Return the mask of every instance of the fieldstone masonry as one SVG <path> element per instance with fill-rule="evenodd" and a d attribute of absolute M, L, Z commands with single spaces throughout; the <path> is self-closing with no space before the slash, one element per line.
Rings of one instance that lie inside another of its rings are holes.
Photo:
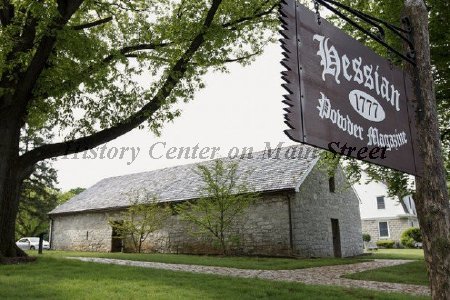
<path fill-rule="evenodd" d="M 104 212 L 100 213 L 88 213 L 68 215 L 58 215 L 53 217 L 51 229 L 51 245 L 52 249 L 82 251 L 98 251 L 107 252 L 111 250 L 111 242 L 112 230 L 108 223 L 108 213 Z"/>
<path fill-rule="evenodd" d="M 353 256 L 361 254 L 363 250 L 363 243 L 361 233 L 359 206 L 359 201 L 352 189 L 348 184 L 342 171 L 339 169 L 335 177 L 335 183 L 336 189 L 334 193 L 330 193 L 328 179 L 316 166 L 303 183 L 299 191 L 292 200 L 292 214 L 293 226 L 294 254 L 299 256 L 308 257 L 316 256 L 321 257 L 333 256 L 333 239 L 332 234 L 331 219 L 339 220 L 341 246 L 342 257 Z"/>
<path fill-rule="evenodd" d="M 387 218 L 380 219 L 366 220 L 362 220 L 362 232 L 371 235 L 371 242 L 375 242 L 381 240 L 392 240 L 396 242 L 399 246 L 402 233 L 407 229 L 411 227 L 418 227 L 418 222 L 416 217 L 405 217 L 403 218 L 393 218 L 385 219 Z M 379 222 L 387 222 L 389 230 L 389 237 L 380 237 L 379 230 Z"/>
<path fill-rule="evenodd" d="M 234 254 L 262 255 L 289 256 L 291 252 L 289 240 L 289 214 L 286 194 L 282 193 L 270 193 L 264 195 L 254 204 L 249 207 L 243 217 L 239 219 L 234 229 L 228 233 L 233 239 L 231 250 Z M 187 223 L 180 220 L 179 216 L 172 216 L 168 221 L 164 228 L 150 235 L 143 247 L 145 251 L 151 251 L 177 253 L 215 254 L 219 254 L 220 252 L 213 239 L 201 235 L 195 234 L 196 230 Z"/>
<path fill-rule="evenodd" d="M 328 185 L 328 176 L 315 165 L 298 192 L 290 190 L 262 193 L 261 198 L 249 208 L 234 230 L 233 235 L 237 237 L 232 247 L 234 253 L 252 255 L 319 257 L 334 256 L 331 219 L 339 219 L 342 256 L 353 256 L 363 253 L 360 217 L 357 198 L 351 187 L 347 184 L 341 169 L 336 176 L 336 192 L 330 193 Z M 96 212 L 56 215 L 52 216 L 51 248 L 61 250 L 94 251 L 111 251 L 112 229 L 108 222 L 109 219 L 120 219 L 119 211 L 100 211 Z M 149 236 L 143 247 L 143 251 L 150 251 L 174 253 L 201 253 L 206 254 L 219 253 L 212 239 L 193 235 L 191 227 L 174 214 L 162 229 Z M 125 250 L 131 246 L 125 242 Z"/>

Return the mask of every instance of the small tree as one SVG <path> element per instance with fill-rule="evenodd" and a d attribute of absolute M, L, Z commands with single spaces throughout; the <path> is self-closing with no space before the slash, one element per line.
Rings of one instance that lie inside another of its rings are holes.
<path fill-rule="evenodd" d="M 368 244 L 371 240 L 371 238 L 370 234 L 364 233 L 362 236 L 364 244 L 365 249 L 367 250 L 368 246 Z"/>
<path fill-rule="evenodd" d="M 201 177 L 204 183 L 203 194 L 201 198 L 195 201 L 191 201 L 180 204 L 176 208 L 182 219 L 195 225 L 195 234 L 209 235 L 218 242 L 223 255 L 228 254 L 229 243 L 233 240 L 231 232 L 236 223 L 236 221 L 257 197 L 256 193 L 250 191 L 243 176 L 249 174 L 238 174 L 238 163 L 233 162 L 229 163 L 225 163 L 221 160 L 215 160 L 212 166 L 199 165 L 197 174 Z"/>
<path fill-rule="evenodd" d="M 159 229 L 163 226 L 165 220 L 170 216 L 171 212 L 170 208 L 166 205 L 158 203 L 156 198 L 145 191 L 134 191 L 129 195 L 130 204 L 129 208 L 121 214 L 119 222 L 118 218 L 110 219 L 109 223 L 118 234 L 121 239 L 130 238 L 133 243 L 134 250 L 141 253 L 143 243 L 148 238 L 149 234 Z"/>

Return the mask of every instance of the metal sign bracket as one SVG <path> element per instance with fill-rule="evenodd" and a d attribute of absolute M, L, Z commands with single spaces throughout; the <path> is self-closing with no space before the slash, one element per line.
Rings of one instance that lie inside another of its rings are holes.
<path fill-rule="evenodd" d="M 415 54 L 413 44 L 409 37 L 411 32 L 411 26 L 408 18 L 404 16 L 401 20 L 404 28 L 402 28 L 352 8 L 348 6 L 333 0 L 314 0 L 315 9 L 318 16 L 318 23 L 321 17 L 318 14 L 318 4 L 322 5 L 331 11 L 357 29 L 367 35 L 387 49 L 401 58 L 415 66 Z M 408 44 L 408 50 L 406 54 L 402 53 L 390 45 L 385 40 L 385 28 L 389 30 L 402 40 Z M 363 21 L 377 30 L 377 34 L 375 34 L 369 30 L 366 29 L 343 13 L 343 12 L 338 9 L 342 9 Z"/>

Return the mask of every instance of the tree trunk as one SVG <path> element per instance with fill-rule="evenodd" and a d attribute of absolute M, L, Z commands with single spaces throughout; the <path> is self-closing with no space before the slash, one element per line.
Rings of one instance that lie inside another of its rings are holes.
<path fill-rule="evenodd" d="M 430 49 L 428 27 L 428 12 L 423 0 L 405 0 L 405 11 L 411 22 L 413 42 L 416 55 L 416 67 L 410 70 L 411 75 L 414 79 L 418 104 L 417 122 L 420 145 L 419 153 L 423 159 L 423 177 L 416 177 L 416 192 L 415 199 L 423 240 L 423 247 L 430 280 L 432 299 L 450 299 L 450 207 L 443 163 L 437 115 L 435 96 L 430 58 Z"/>
<path fill-rule="evenodd" d="M 225 256 L 228 254 L 227 250 L 227 246 L 225 240 L 224 232 L 222 231 L 220 234 L 220 240 L 222 251 L 222 255 L 226 255 Z"/>
<path fill-rule="evenodd" d="M 14 114 L 8 114 L 4 111 L 0 113 L 1 118 L 0 129 L 0 219 L 0 258 L 7 257 L 26 256 L 26 254 L 15 245 L 15 223 L 19 205 L 19 193 L 22 180 L 19 175 L 18 165 L 19 145 L 20 128 Z"/>
<path fill-rule="evenodd" d="M 142 245 L 142 235 L 139 240 L 138 249 L 138 253 L 141 253 Z"/>

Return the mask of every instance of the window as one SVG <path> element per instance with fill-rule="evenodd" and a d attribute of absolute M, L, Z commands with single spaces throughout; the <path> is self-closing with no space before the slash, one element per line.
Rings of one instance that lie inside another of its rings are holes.
<path fill-rule="evenodd" d="M 332 175 L 330 178 L 329 176 L 329 191 L 332 193 L 336 192 L 335 191 L 335 179 Z"/>
<path fill-rule="evenodd" d="M 379 222 L 379 233 L 380 237 L 389 237 L 389 231 L 388 222 Z"/>
<path fill-rule="evenodd" d="M 385 201 L 384 196 L 380 196 L 378 197 L 377 198 L 377 208 L 380 209 L 385 209 Z"/>

